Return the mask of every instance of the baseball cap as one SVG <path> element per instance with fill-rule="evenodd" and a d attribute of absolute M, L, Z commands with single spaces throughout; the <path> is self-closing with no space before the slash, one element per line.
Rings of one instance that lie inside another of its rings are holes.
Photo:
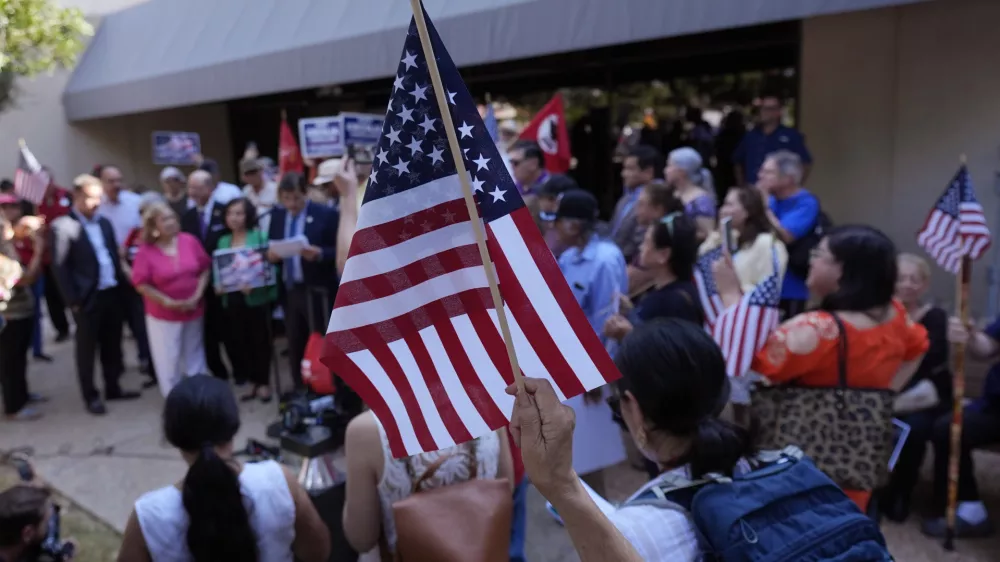
<path fill-rule="evenodd" d="M 570 176 L 563 174 L 555 174 L 550 176 L 542 185 L 535 189 L 535 193 L 540 197 L 548 197 L 555 198 L 564 193 L 570 190 L 575 190 L 580 189 L 575 180 Z"/>
<path fill-rule="evenodd" d="M 599 208 L 598 202 L 595 196 L 589 192 L 578 188 L 567 190 L 558 196 L 558 210 L 554 213 L 542 213 L 541 218 L 551 221 L 562 218 L 575 219 L 589 221 L 593 221 L 598 218 Z"/>
<path fill-rule="evenodd" d="M 177 168 L 172 166 L 169 166 L 164 168 L 161 172 L 159 177 L 160 181 L 165 181 L 169 179 L 177 179 L 183 181 L 186 179 L 183 173 Z"/>
<path fill-rule="evenodd" d="M 316 186 L 320 186 L 334 181 L 334 178 L 340 170 L 341 166 L 341 158 L 331 158 L 320 163 L 317 170 L 317 174 L 312 183 Z"/>
<path fill-rule="evenodd" d="M 8 193 L 0 194 L 0 205 L 19 204 L 19 199 L 14 195 Z"/>
<path fill-rule="evenodd" d="M 258 159 L 254 158 L 249 158 L 241 161 L 239 166 L 241 175 L 260 171 L 262 168 L 262 164 Z"/>

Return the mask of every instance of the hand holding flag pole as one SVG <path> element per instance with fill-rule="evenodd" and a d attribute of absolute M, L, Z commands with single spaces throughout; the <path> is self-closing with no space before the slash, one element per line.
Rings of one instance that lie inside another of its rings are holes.
<path fill-rule="evenodd" d="M 960 158 L 961 167 L 931 211 L 923 227 L 917 234 L 917 241 L 935 260 L 941 267 L 957 275 L 956 290 L 956 313 L 962 323 L 967 325 L 969 320 L 969 293 L 973 261 L 982 256 L 990 248 L 991 238 L 982 207 L 976 198 L 964 154 Z M 959 476 L 965 378 L 964 370 L 966 345 L 962 343 L 952 343 L 952 364 L 954 383 L 948 471 L 948 498 L 944 547 L 948 551 L 954 550 L 954 545 Z"/>
<path fill-rule="evenodd" d="M 519 392 L 524 391 L 524 381 L 518 362 L 502 299 L 500 294 L 495 270 L 492 263 L 486 243 L 483 224 L 481 220 L 471 220 L 472 225 L 495 309 L 498 317 L 498 322 L 505 345 L 513 376 Z M 464 161 L 448 103 L 448 98 L 444 95 L 435 96 L 446 132 L 450 150 L 455 155 L 454 159 L 468 212 L 470 217 L 478 217 L 478 212 L 469 177 Z M 422 47 L 426 57 L 429 73 L 435 92 L 446 92 L 438 68 L 431 39 L 427 27 L 421 0 L 410 0 L 411 6 Z"/>

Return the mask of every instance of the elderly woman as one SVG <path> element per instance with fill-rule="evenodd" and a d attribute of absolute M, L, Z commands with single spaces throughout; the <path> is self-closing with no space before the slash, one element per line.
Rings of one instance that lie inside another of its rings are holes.
<path fill-rule="evenodd" d="M 207 373 L 203 341 L 203 308 L 202 297 L 209 281 L 211 260 L 196 237 L 180 231 L 176 214 L 165 202 L 157 202 L 149 205 L 142 215 L 142 235 L 144 243 L 138 250 L 132 268 L 131 280 L 137 291 L 143 296 L 152 357 L 162 394 L 166 397 L 172 388 L 185 376 L 192 376 Z"/>
<path fill-rule="evenodd" d="M 697 223 L 699 240 L 704 240 L 715 229 L 716 219 L 716 209 L 711 172 L 705 167 L 702 158 L 697 151 L 688 147 L 683 147 L 670 152 L 664 172 L 668 184 L 674 188 L 675 195 L 684 205 L 685 213 Z"/>

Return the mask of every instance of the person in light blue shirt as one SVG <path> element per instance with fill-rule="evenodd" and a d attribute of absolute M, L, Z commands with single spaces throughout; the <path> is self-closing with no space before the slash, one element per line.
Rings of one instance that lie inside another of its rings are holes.
<path fill-rule="evenodd" d="M 549 218 L 561 245 L 567 249 L 559 256 L 558 263 L 577 301 L 597 334 L 601 335 L 605 321 L 617 311 L 617 303 L 627 287 L 626 263 L 621 250 L 612 242 L 602 239 L 594 233 L 598 215 L 598 201 L 592 194 L 580 189 L 573 189 L 561 194 L 557 211 Z M 626 459 L 618 428 L 604 399 L 604 388 L 598 388 L 582 396 L 571 398 L 565 402 L 575 411 L 577 431 L 574 436 L 573 455 L 573 467 L 583 480 L 600 495 L 604 494 L 604 469 Z"/>
<path fill-rule="evenodd" d="M 594 233 L 598 211 L 598 202 L 592 194 L 581 189 L 566 191 L 561 197 L 551 225 L 561 245 L 567 249 L 559 255 L 558 263 L 580 305 L 596 332 L 600 334 L 606 321 L 615 311 L 615 304 L 627 288 L 626 264 L 621 250 L 612 242 L 602 239 Z"/>

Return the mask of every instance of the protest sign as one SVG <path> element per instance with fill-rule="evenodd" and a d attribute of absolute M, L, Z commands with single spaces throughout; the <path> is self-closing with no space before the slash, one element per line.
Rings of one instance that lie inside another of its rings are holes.
<path fill-rule="evenodd" d="M 355 145 L 369 147 L 377 146 L 382 131 L 384 116 L 380 115 L 363 114 L 355 113 L 343 113 L 341 116 L 342 120 L 345 145 Z"/>
<path fill-rule="evenodd" d="M 201 153 L 200 134 L 193 132 L 161 131 L 153 131 L 152 136 L 152 148 L 154 164 L 163 166 L 172 165 L 196 165 L 196 156 Z"/>
<path fill-rule="evenodd" d="M 308 118 L 300 119 L 298 123 L 299 131 L 299 141 L 301 152 L 303 158 L 324 158 L 344 155 L 346 145 L 344 139 L 342 119 L 338 115 L 330 117 Z"/>

